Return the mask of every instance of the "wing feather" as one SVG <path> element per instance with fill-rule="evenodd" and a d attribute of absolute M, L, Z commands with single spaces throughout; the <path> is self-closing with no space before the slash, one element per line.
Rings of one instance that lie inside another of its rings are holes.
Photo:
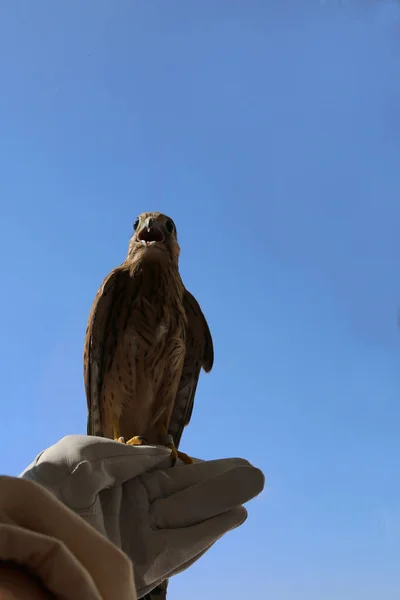
<path fill-rule="evenodd" d="M 214 351 L 212 338 L 208 324 L 198 303 L 191 293 L 185 290 L 183 302 L 188 321 L 186 336 L 186 356 L 171 418 L 169 432 L 172 436 L 176 447 L 178 447 L 184 429 L 189 423 L 192 415 L 196 391 L 201 368 L 203 368 L 207 373 L 212 370 L 214 359 Z"/>
<path fill-rule="evenodd" d="M 104 378 L 112 364 L 117 342 L 118 330 L 115 326 L 115 319 L 113 319 L 113 310 L 125 289 L 129 275 L 128 270 L 117 266 L 104 280 L 94 300 L 88 320 L 84 346 L 84 382 L 88 408 L 87 435 L 103 436 L 103 425 L 101 421 L 101 397 Z"/>

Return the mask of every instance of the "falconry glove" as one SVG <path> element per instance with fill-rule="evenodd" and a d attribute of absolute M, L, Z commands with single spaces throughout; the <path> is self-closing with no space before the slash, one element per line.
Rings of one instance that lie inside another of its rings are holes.
<path fill-rule="evenodd" d="M 139 599 L 166 579 L 188 568 L 224 534 L 242 524 L 247 516 L 247 510 L 241 505 L 261 493 L 264 485 L 263 473 L 243 459 L 224 459 L 209 461 L 198 461 L 191 465 L 171 464 L 170 449 L 160 446 L 129 446 L 102 437 L 69 435 L 41 453 L 20 476 L 39 483 L 128 555 L 133 564 L 137 592 Z"/>

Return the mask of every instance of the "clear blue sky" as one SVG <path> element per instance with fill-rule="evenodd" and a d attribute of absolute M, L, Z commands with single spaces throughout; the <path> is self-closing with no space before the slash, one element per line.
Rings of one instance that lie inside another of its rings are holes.
<path fill-rule="evenodd" d="M 2 310 L 0 472 L 17 475 L 39 451 L 69 433 L 86 433 L 86 409 L 82 373 L 82 346 L 89 309 L 102 278 L 124 259 L 135 216 L 146 209 L 164 211 L 176 221 L 181 245 L 181 271 L 185 283 L 202 304 L 214 336 L 216 358 L 213 373 L 201 378 L 192 424 L 184 434 L 181 449 L 204 458 L 242 455 L 266 471 L 267 491 L 249 506 L 249 520 L 171 584 L 171 600 L 270 598 L 274 600 L 397 600 L 400 596 L 399 422 L 400 416 L 400 333 L 396 326 L 400 295 L 400 120 L 400 7 L 397 3 L 281 0 L 168 2 L 86 0 L 64 2 L 3 0 L 0 6 L 0 161 Z"/>

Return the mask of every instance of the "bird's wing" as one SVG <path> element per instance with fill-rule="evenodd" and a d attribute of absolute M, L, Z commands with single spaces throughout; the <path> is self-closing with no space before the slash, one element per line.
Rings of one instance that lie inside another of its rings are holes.
<path fill-rule="evenodd" d="M 214 353 L 212 337 L 206 320 L 202 311 L 198 303 L 191 293 L 185 290 L 183 302 L 188 321 L 186 336 L 186 352 L 184 364 L 170 423 L 169 432 L 172 436 L 176 447 L 178 447 L 184 428 L 189 424 L 192 414 L 196 390 L 201 368 L 203 368 L 207 373 L 211 371 L 214 360 Z"/>
<path fill-rule="evenodd" d="M 84 382 L 88 408 L 87 435 L 103 436 L 103 425 L 101 421 L 101 395 L 104 378 L 112 364 L 118 337 L 119 329 L 117 321 L 120 305 L 127 287 L 132 280 L 128 270 L 121 266 L 113 270 L 104 280 L 94 300 L 89 317 L 86 332 L 84 348 Z"/>

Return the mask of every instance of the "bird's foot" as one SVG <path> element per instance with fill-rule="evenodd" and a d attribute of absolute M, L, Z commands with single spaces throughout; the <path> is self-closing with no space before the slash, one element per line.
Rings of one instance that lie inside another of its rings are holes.
<path fill-rule="evenodd" d="M 185 464 L 194 464 L 194 462 L 192 458 L 188 455 L 187 454 L 180 451 L 177 451 L 178 458 L 180 458 L 184 463 Z"/>
<path fill-rule="evenodd" d="M 147 441 L 144 437 L 138 436 L 134 436 L 126 442 L 124 438 L 123 437 L 119 437 L 114 440 L 127 445 L 134 445 L 132 446 L 141 445 L 147 445 Z"/>
<path fill-rule="evenodd" d="M 180 459 L 185 463 L 183 464 L 192 464 L 194 463 L 193 459 L 186 454 L 177 450 L 177 449 L 173 443 L 171 443 L 166 446 L 171 449 L 171 456 L 173 464 L 174 466 L 178 457 Z"/>
<path fill-rule="evenodd" d="M 126 442 L 127 445 L 139 446 L 144 445 L 148 445 L 147 439 L 141 436 L 135 436 Z"/>

